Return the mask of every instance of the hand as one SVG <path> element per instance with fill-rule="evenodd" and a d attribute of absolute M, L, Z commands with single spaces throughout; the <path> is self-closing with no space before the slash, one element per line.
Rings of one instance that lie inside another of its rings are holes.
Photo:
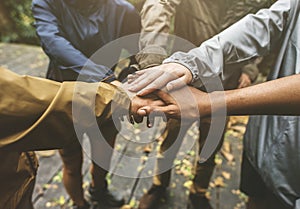
<path fill-rule="evenodd" d="M 156 90 L 161 89 L 165 87 L 169 91 L 176 89 L 188 84 L 192 81 L 192 74 L 187 68 L 180 64 L 174 63 L 169 63 L 158 66 L 139 71 L 134 74 L 128 76 L 128 82 L 130 85 L 129 91 L 137 92 L 137 96 L 144 96 Z"/>
<path fill-rule="evenodd" d="M 251 85 L 251 80 L 250 78 L 247 74 L 243 73 L 242 73 L 239 79 L 239 83 L 238 88 L 242 88 L 247 87 Z"/>
<path fill-rule="evenodd" d="M 126 116 L 129 122 L 133 124 L 135 123 L 133 122 L 141 123 L 143 120 L 143 116 L 138 115 L 137 112 L 138 109 L 145 106 L 161 106 L 165 104 L 162 101 L 158 99 L 156 95 L 152 94 L 146 96 L 142 98 L 143 97 L 136 96 L 136 94 L 132 92 L 128 91 L 128 83 L 121 83 L 117 81 L 116 83 L 111 82 L 111 84 L 118 86 L 118 88 L 122 89 L 121 93 L 125 93 L 129 100 L 128 106 L 126 108 L 121 106 L 116 103 L 113 106 L 113 110 L 114 114 L 118 116 L 121 120 L 123 120 L 123 116 Z M 147 118 L 147 126 L 150 127 L 152 126 L 154 121 L 150 122 L 150 118 L 148 116 Z M 125 96 L 124 94 L 123 97 Z"/>
<path fill-rule="evenodd" d="M 135 122 L 140 123 L 142 122 L 144 117 L 146 116 L 147 118 L 147 125 L 148 127 L 152 127 L 154 122 L 154 115 L 150 115 L 150 113 L 148 114 L 143 110 L 141 108 L 146 106 L 157 107 L 164 106 L 165 104 L 164 102 L 159 99 L 156 95 L 152 94 L 149 95 L 145 97 L 134 96 L 132 99 L 130 109 L 130 115 L 128 119 L 132 124 Z M 139 110 L 139 114 L 138 112 Z"/>
<path fill-rule="evenodd" d="M 201 91 L 192 87 L 185 86 L 185 87 L 169 92 L 168 93 L 162 90 L 159 90 L 155 93 L 157 96 L 163 103 L 158 105 L 153 103 L 146 106 L 140 107 L 138 110 L 134 109 L 139 116 L 148 116 L 151 114 L 156 115 L 160 115 L 165 114 L 167 118 L 169 118 L 195 120 L 199 119 L 200 115 L 198 107 L 201 109 L 202 116 L 208 115 L 210 112 L 210 101 L 207 93 Z"/>

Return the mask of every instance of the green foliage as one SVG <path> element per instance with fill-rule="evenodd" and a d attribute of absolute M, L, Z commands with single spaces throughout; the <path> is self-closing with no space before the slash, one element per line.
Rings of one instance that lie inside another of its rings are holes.
<path fill-rule="evenodd" d="M 7 12 L 7 19 L 11 23 L 4 26 L 4 30 L 1 31 L 0 36 L 1 41 L 6 42 L 17 42 L 34 44 L 38 44 L 38 39 L 36 35 L 35 29 L 33 25 L 34 20 L 32 15 L 31 8 L 31 0 L 3 0 L 3 2 L 1 3 Z"/>
<path fill-rule="evenodd" d="M 5 14 L 1 14 L 7 19 L 7 24 L 0 26 L 0 42 L 13 42 L 33 44 L 39 45 L 39 41 L 37 37 L 35 29 L 33 25 L 34 19 L 32 15 L 31 6 L 32 0 L 1 0 L 0 5 L 4 11 L 0 11 L 0 13 L 5 11 Z M 140 10 L 145 0 L 127 0 L 130 2 L 139 10 Z M 1 25 L 1 20 L 0 23 Z"/>

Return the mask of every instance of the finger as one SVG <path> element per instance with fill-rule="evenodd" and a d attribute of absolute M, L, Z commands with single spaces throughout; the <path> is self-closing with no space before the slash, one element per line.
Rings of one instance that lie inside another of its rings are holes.
<path fill-rule="evenodd" d="M 143 117 L 137 114 L 133 114 L 132 116 L 134 121 L 137 123 L 142 123 L 143 121 Z"/>
<path fill-rule="evenodd" d="M 151 112 L 147 117 L 147 127 L 149 128 L 153 127 L 155 121 L 155 117 L 153 113 L 152 115 Z"/>
<path fill-rule="evenodd" d="M 243 88 L 244 87 L 245 83 L 244 79 L 240 79 L 238 88 Z"/>
<path fill-rule="evenodd" d="M 152 100 L 154 101 L 149 101 L 147 106 L 165 106 L 166 105 L 165 102 L 164 102 L 161 100 Z"/>
<path fill-rule="evenodd" d="M 136 71 L 133 73 L 128 75 L 128 77 L 137 77 L 145 73 L 146 72 L 148 71 L 145 70 L 138 70 L 140 71 Z"/>
<path fill-rule="evenodd" d="M 181 77 L 168 83 L 166 87 L 168 91 L 169 91 L 180 88 L 185 85 L 187 85 L 187 83 L 186 76 L 182 76 L 184 77 Z"/>
<path fill-rule="evenodd" d="M 161 91 L 157 91 L 156 95 L 160 98 L 158 99 L 161 99 L 164 103 L 169 104 L 173 102 L 173 97 L 171 95 L 164 91 L 160 90 Z M 160 106 L 162 106 L 161 104 Z"/>
<path fill-rule="evenodd" d="M 242 83 L 240 82 L 237 88 L 240 89 L 238 88 L 242 88 Z"/>
<path fill-rule="evenodd" d="M 128 121 L 129 122 L 133 125 L 134 125 L 134 121 L 131 115 L 129 114 L 127 114 L 126 117 Z"/>
<path fill-rule="evenodd" d="M 152 114 L 156 115 L 157 116 L 162 116 L 162 117 L 166 116 L 168 118 L 177 118 L 175 119 L 182 117 L 179 115 L 181 114 L 176 111 L 175 106 L 171 105 L 167 105 L 169 106 L 161 106 L 153 107 L 152 110 Z"/>
<path fill-rule="evenodd" d="M 127 77 L 128 83 L 132 83 L 134 81 L 146 72 L 142 70 L 140 71 L 138 71 L 134 73 L 128 75 Z"/>
<path fill-rule="evenodd" d="M 139 77 L 135 75 L 128 75 L 127 78 L 127 82 L 130 84 L 137 78 Z"/>
<path fill-rule="evenodd" d="M 175 113 L 177 112 L 172 105 L 168 106 L 155 106 L 157 107 L 151 106 L 146 106 L 141 109 L 138 110 L 138 113 L 141 114 L 146 112 L 146 115 L 154 114 L 152 115 L 157 116 L 167 116 L 167 118 L 180 118 L 180 115 Z"/>
<path fill-rule="evenodd" d="M 150 83 L 137 93 L 138 96 L 144 96 L 150 93 L 151 93 L 156 90 L 160 89 L 165 86 L 171 81 L 175 80 L 176 78 L 176 77 L 168 73 L 165 73 L 157 77 L 157 79 L 153 80 L 154 81 Z"/>
<path fill-rule="evenodd" d="M 135 76 L 131 78 L 134 78 L 135 79 L 133 83 L 132 81 L 132 85 L 134 85 L 138 84 L 143 80 L 146 78 L 146 80 L 151 78 L 154 78 L 155 79 L 158 75 L 162 73 L 162 71 L 156 70 L 151 70 L 147 69 L 145 70 L 136 72 Z"/>
<path fill-rule="evenodd" d="M 150 108 L 149 106 L 144 106 L 146 107 L 143 107 L 137 110 L 137 114 L 142 117 L 143 116 L 147 116 L 148 115 L 147 110 L 151 109 Z"/>
<path fill-rule="evenodd" d="M 143 74 L 140 75 L 136 73 L 135 74 L 131 74 L 127 76 L 128 83 L 132 84 L 130 83 L 132 83 L 142 75 Z"/>
<path fill-rule="evenodd" d="M 157 71 L 155 72 L 144 74 L 138 78 L 133 82 L 132 82 L 130 87 L 129 90 L 134 92 L 139 91 L 146 87 L 153 82 L 155 82 L 156 79 L 161 76 L 162 72 L 161 71 Z"/>

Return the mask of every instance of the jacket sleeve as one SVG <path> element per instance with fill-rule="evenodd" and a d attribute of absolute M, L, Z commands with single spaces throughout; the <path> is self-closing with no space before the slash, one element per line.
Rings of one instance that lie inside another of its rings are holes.
<path fill-rule="evenodd" d="M 0 125 L 1 129 L 0 136 L 0 150 L 16 151 L 40 150 L 47 149 L 62 148 L 72 142 L 77 134 L 81 134 L 88 128 L 95 125 L 101 125 L 111 114 L 110 105 L 113 99 L 117 107 L 129 108 L 129 100 L 122 91 L 110 84 L 101 83 L 67 82 L 60 83 L 44 79 L 27 76 L 20 76 L 10 71 L 0 68 L 1 75 L 0 80 Z"/>
<path fill-rule="evenodd" d="M 102 65 L 98 65 L 89 59 L 79 50 L 75 48 L 72 44 L 64 35 L 63 30 L 60 25 L 58 18 L 58 13 L 61 11 L 56 10 L 54 5 L 50 5 L 49 1 L 41 1 L 37 0 L 33 1 L 32 8 L 33 15 L 35 19 L 35 24 L 36 30 L 41 42 L 42 47 L 51 60 L 60 65 L 64 68 L 61 70 L 69 69 L 81 74 L 85 81 L 92 82 L 96 82 L 101 80 L 113 74 L 111 70 L 107 67 Z M 84 67 L 83 71 L 80 70 Z"/>
<path fill-rule="evenodd" d="M 266 54 L 280 44 L 283 39 L 288 24 L 288 19 L 292 17 L 291 10 L 291 2 L 288 0 L 279 0 L 268 9 L 264 9 L 253 15 L 248 15 L 224 31 L 205 42 L 199 47 L 191 50 L 187 53 L 179 52 L 175 53 L 164 61 L 164 63 L 173 62 L 179 63 L 187 67 L 193 75 L 193 79 L 194 85 L 201 86 L 208 80 L 213 77 L 221 76 L 224 74 L 224 70 L 231 70 L 230 65 L 242 65 L 255 58 Z M 223 68 L 225 64 L 227 68 Z M 235 67 L 234 69 L 239 69 Z"/>
<path fill-rule="evenodd" d="M 143 6 L 141 13 L 141 17 L 142 27 L 140 39 L 140 46 L 141 52 L 137 56 L 137 60 L 141 68 L 145 68 L 161 64 L 164 58 L 165 59 L 167 55 L 166 51 L 169 40 L 168 41 L 168 36 L 170 32 L 171 28 L 172 17 L 174 17 L 176 11 L 176 7 L 180 4 L 181 0 L 167 0 L 169 1 L 161 0 L 146 0 Z"/>

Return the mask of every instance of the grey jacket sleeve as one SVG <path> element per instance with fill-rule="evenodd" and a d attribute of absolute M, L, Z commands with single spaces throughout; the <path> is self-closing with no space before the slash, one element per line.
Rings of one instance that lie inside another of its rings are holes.
<path fill-rule="evenodd" d="M 291 15 L 291 2 L 288 0 L 279 0 L 268 9 L 264 9 L 253 15 L 248 15 L 244 18 L 224 31 L 205 42 L 199 47 L 191 50 L 187 53 L 179 52 L 175 53 L 164 61 L 164 63 L 173 62 L 179 63 L 187 67 L 193 73 L 193 82 L 195 82 L 197 86 L 202 86 L 207 79 L 221 75 L 223 80 L 226 75 L 226 70 L 230 70 L 230 65 L 241 65 L 250 60 L 256 57 L 265 55 L 266 54 L 280 44 L 284 36 L 287 25 L 288 19 Z"/>
<path fill-rule="evenodd" d="M 141 52 L 137 56 L 137 60 L 141 67 L 142 68 L 149 67 L 160 64 L 167 55 L 166 50 L 168 42 L 168 36 L 170 32 L 172 18 L 176 11 L 176 6 L 179 5 L 182 0 L 146 0 L 141 12 L 142 29 L 140 39 L 140 46 Z"/>

